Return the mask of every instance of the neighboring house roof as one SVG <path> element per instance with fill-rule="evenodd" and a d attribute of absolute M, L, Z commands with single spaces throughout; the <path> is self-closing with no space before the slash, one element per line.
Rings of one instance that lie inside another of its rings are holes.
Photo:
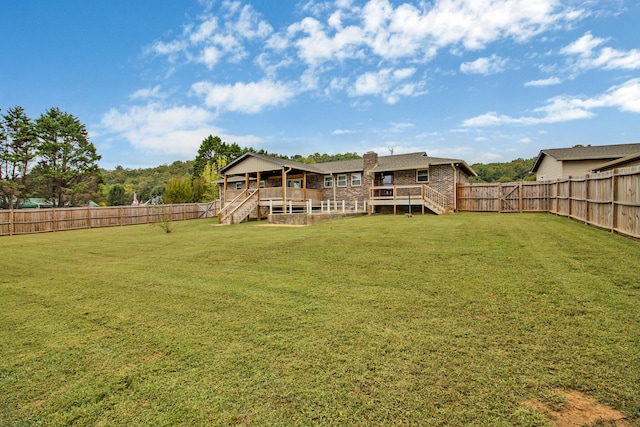
<path fill-rule="evenodd" d="M 541 150 L 531 170 L 534 174 L 538 169 L 545 156 L 549 156 L 559 161 L 573 161 L 586 160 L 609 159 L 617 159 L 640 152 L 640 143 L 624 144 L 596 146 L 587 146 L 567 148 L 563 148 L 547 149 Z"/>
<path fill-rule="evenodd" d="M 49 200 L 44 198 L 26 198 L 21 200 L 20 207 L 25 209 L 32 208 L 49 208 L 53 207 L 53 203 Z"/>
<path fill-rule="evenodd" d="M 624 167 L 630 163 L 634 163 L 640 160 L 640 150 L 639 152 L 611 161 L 604 163 L 593 169 L 595 171 L 602 171 L 616 168 L 617 167 Z"/>
<path fill-rule="evenodd" d="M 293 168 L 299 170 L 323 174 L 330 174 L 350 172 L 360 172 L 364 170 L 364 159 L 345 160 L 313 164 L 306 164 L 270 156 L 253 153 L 246 153 L 220 170 L 220 173 L 223 174 L 234 166 L 250 156 L 272 163 L 279 168 Z M 472 176 L 477 176 L 477 173 L 464 161 L 459 159 L 439 158 L 429 156 L 424 152 L 385 156 L 379 156 L 376 164 L 372 171 L 377 172 L 426 168 L 432 165 L 455 164 Z"/>

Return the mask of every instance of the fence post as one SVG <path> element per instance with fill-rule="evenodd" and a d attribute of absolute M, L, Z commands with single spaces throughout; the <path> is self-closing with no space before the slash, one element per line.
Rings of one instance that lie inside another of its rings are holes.
<path fill-rule="evenodd" d="M 618 169 L 614 169 L 612 172 L 612 187 L 611 192 L 612 190 L 611 199 L 612 206 L 611 219 L 611 232 L 615 232 L 617 225 L 617 214 L 616 191 L 617 185 L 616 180 Z"/>
<path fill-rule="evenodd" d="M 12 236 L 14 232 L 14 211 L 12 205 L 12 203 L 10 207 L 9 224 L 9 235 Z"/>
<path fill-rule="evenodd" d="M 521 180 L 519 183 L 519 213 L 522 213 L 523 211 L 523 184 Z"/>

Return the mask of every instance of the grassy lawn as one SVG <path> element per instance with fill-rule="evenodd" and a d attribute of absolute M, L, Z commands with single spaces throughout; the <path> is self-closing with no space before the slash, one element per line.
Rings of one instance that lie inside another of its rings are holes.
<path fill-rule="evenodd" d="M 460 214 L 445 216 L 375 216 L 331 222 L 303 228 L 264 227 L 251 223 L 222 227 L 209 220 L 179 222 L 171 235 L 149 225 L 0 238 L 0 426 L 62 425 L 353 425 L 544 426 L 544 417 L 524 403 L 531 398 L 553 400 L 557 389 L 579 390 L 624 413 L 634 424 L 640 421 L 640 243 L 563 218 L 542 214 Z"/>

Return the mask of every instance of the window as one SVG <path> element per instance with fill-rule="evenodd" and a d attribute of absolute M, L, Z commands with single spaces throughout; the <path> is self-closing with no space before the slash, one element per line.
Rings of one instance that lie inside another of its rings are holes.
<path fill-rule="evenodd" d="M 386 172 L 382 174 L 381 179 L 381 185 L 384 186 L 392 186 L 393 184 L 393 172 Z"/>
<path fill-rule="evenodd" d="M 425 170 L 417 170 L 417 174 L 416 181 L 419 182 L 429 182 L 429 170 L 427 169 Z"/>
<path fill-rule="evenodd" d="M 238 181 L 235 185 L 236 190 L 242 190 L 243 188 L 243 183 L 239 182 Z"/>
<path fill-rule="evenodd" d="M 265 188 L 265 182 L 264 180 L 260 180 L 259 184 L 259 188 Z"/>
<path fill-rule="evenodd" d="M 362 185 L 362 177 L 360 173 L 352 173 L 351 176 L 351 186 L 358 186 Z"/>
<path fill-rule="evenodd" d="M 341 175 L 337 175 L 337 186 L 340 187 L 346 187 L 347 185 L 347 175 L 345 174 L 339 174 Z"/>
<path fill-rule="evenodd" d="M 291 179 L 287 180 L 287 187 L 292 188 L 302 188 L 302 179 Z"/>
<path fill-rule="evenodd" d="M 324 179 L 324 187 L 327 188 L 332 188 L 333 186 L 333 176 L 325 176 Z"/>

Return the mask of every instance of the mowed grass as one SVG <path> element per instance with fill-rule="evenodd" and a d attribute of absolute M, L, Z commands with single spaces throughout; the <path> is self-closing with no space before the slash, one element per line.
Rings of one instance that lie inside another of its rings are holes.
<path fill-rule="evenodd" d="M 303 228 L 266 227 L 251 223 L 222 227 L 209 220 L 179 222 L 171 235 L 149 225 L 0 238 L 0 426 L 64 425 L 256 425 L 345 425 L 544 426 L 545 418 L 525 404 L 526 400 L 553 396 L 557 388 L 580 390 L 623 412 L 633 424 L 640 421 L 640 243 L 563 218 L 542 214 L 462 214 L 445 216 L 374 216 L 330 222 Z"/>

